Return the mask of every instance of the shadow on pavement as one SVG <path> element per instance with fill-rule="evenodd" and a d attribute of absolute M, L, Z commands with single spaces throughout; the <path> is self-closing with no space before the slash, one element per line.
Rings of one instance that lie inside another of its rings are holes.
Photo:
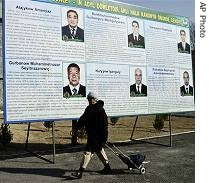
<path fill-rule="evenodd" d="M 10 143 L 6 148 L 6 149 L 1 150 L 2 147 L 0 145 L 0 160 L 12 159 L 17 158 L 22 158 L 35 156 L 39 158 L 43 159 L 42 156 L 49 155 L 53 155 L 53 146 L 52 144 L 48 144 L 32 143 L 28 144 L 28 148 L 26 149 L 23 143 Z M 80 152 L 84 150 L 84 144 L 80 144 L 72 146 L 71 144 L 60 144 L 55 146 L 56 148 L 56 154 L 69 153 Z M 170 145 L 165 144 L 156 139 L 156 140 L 152 142 L 150 138 L 150 140 L 137 140 L 133 139 L 125 142 L 120 142 L 112 143 L 115 145 L 119 147 L 120 146 L 128 146 L 136 144 L 142 144 L 146 143 L 156 145 L 167 146 L 169 147 Z"/>
<path fill-rule="evenodd" d="M 67 170 L 55 168 L 41 168 L 43 169 L 37 168 L 0 168 L 0 172 L 2 172 L 14 174 L 27 174 L 45 176 L 52 177 L 63 178 L 63 180 L 73 180 L 78 179 L 71 175 L 74 172 L 76 172 L 76 170 Z M 136 170 L 128 171 L 130 170 L 120 169 L 112 169 L 112 172 L 108 174 L 102 174 L 98 171 L 85 170 L 84 174 L 93 175 L 112 175 L 129 174 L 136 174 L 140 173 Z M 68 173 L 67 174 L 67 175 L 64 174 Z"/>

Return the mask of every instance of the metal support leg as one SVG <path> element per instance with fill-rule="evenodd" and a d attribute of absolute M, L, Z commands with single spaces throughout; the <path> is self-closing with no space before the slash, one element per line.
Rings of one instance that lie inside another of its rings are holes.
<path fill-rule="evenodd" d="M 169 114 L 169 124 L 170 138 L 170 147 L 172 147 L 172 134 L 171 121 L 171 114 Z"/>
<path fill-rule="evenodd" d="M 131 135 L 130 140 L 133 140 L 133 135 L 136 127 L 137 119 L 138 121 L 138 116 L 136 116 L 135 122 L 133 128 L 133 130 Z"/>
<path fill-rule="evenodd" d="M 28 126 L 27 135 L 25 147 L 25 150 L 27 150 L 28 146 L 29 133 L 30 129 L 30 125 L 31 123 L 29 121 Z"/>
<path fill-rule="evenodd" d="M 54 128 L 54 124 L 55 124 L 53 121 L 52 129 L 52 133 L 53 147 L 53 162 L 55 165 L 55 137 L 54 130 L 55 132 Z"/>
<path fill-rule="evenodd" d="M 171 114 L 169 114 L 169 119 L 168 117 L 169 123 L 169 144 L 167 144 L 167 145 L 155 142 L 148 141 L 146 141 L 150 139 L 139 140 L 137 138 L 136 141 L 138 141 L 146 143 L 160 145 L 170 147 L 172 147 L 172 133 L 171 118 Z M 130 139 L 131 140 L 135 141 L 135 139 L 133 139 L 133 135 L 135 130 L 138 118 L 138 116 L 137 116 L 134 124 L 132 133 Z"/>
<path fill-rule="evenodd" d="M 50 160 L 32 151 L 28 149 L 29 134 L 30 130 L 30 123 L 28 123 L 28 128 L 26 142 L 25 146 L 25 150 L 35 156 L 41 159 L 51 163 L 55 163 L 55 142 L 54 127 L 54 123 L 53 121 L 52 132 L 53 146 L 53 161 Z"/>

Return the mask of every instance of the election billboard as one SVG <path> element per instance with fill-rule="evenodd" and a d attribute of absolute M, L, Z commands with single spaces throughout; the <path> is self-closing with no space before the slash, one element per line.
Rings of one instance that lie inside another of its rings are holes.
<path fill-rule="evenodd" d="M 185 17 L 174 15 L 145 8 L 113 1 L 79 0 L 8 0 L 3 2 L 3 35 L 2 39 L 3 47 L 4 107 L 4 118 L 6 123 L 33 122 L 47 120 L 53 120 L 76 119 L 80 117 L 88 103 L 86 97 L 89 91 L 95 92 L 99 98 L 105 102 L 104 106 L 108 116 L 127 116 L 147 114 L 166 113 L 189 111 L 194 111 L 194 91 L 189 29 L 189 20 Z"/>

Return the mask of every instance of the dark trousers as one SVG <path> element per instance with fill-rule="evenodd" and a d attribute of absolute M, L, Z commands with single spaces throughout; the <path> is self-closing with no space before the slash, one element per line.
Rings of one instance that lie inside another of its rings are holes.
<path fill-rule="evenodd" d="M 72 120 L 72 131 L 75 133 L 72 133 L 72 137 L 71 142 L 72 145 L 77 145 L 78 144 L 77 139 L 77 131 L 75 129 L 75 125 L 76 127 L 77 120 Z"/>

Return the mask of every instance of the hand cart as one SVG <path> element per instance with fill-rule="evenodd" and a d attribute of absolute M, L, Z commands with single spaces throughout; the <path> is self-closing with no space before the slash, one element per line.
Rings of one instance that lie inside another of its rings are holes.
<path fill-rule="evenodd" d="M 108 148 L 117 156 L 127 165 L 129 170 L 136 169 L 140 170 L 141 175 L 142 174 L 145 174 L 146 170 L 144 166 L 144 164 L 149 163 L 149 161 L 145 162 L 146 156 L 141 154 L 132 154 L 128 156 L 129 155 L 126 155 L 117 147 L 115 145 L 108 142 L 104 145 Z"/>

